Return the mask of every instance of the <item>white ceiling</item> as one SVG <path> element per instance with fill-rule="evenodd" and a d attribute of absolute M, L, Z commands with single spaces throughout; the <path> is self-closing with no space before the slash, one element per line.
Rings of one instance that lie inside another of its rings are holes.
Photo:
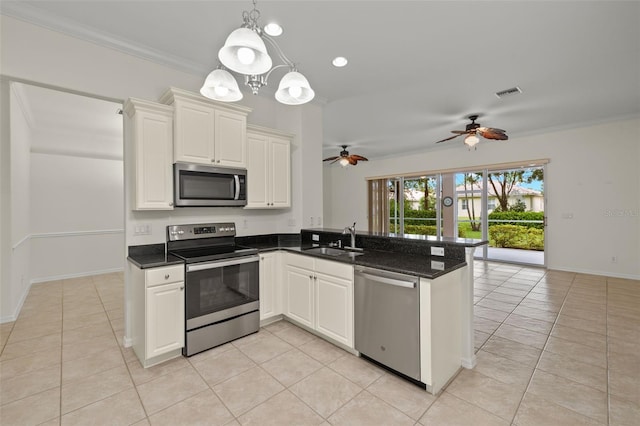
<path fill-rule="evenodd" d="M 480 124 L 505 129 L 511 138 L 640 115 L 640 1 L 590 1 L 299 1 L 258 1 L 262 25 L 273 19 L 284 27 L 284 34 L 277 39 L 285 54 L 296 63 L 309 80 L 324 108 L 324 154 L 336 155 L 341 144 L 351 145 L 351 151 L 372 158 L 428 149 L 464 149 L 460 138 L 446 144 L 433 144 L 454 129 L 464 129 L 469 114 L 480 113 Z M 205 77 L 217 64 L 217 52 L 230 32 L 240 25 L 242 11 L 252 8 L 249 0 L 223 1 L 2 1 L 2 13 L 151 59 Z M 524 93 L 499 100 L 494 92 L 518 85 Z M 339 55 L 349 58 L 349 66 L 338 70 L 331 65 L 332 58 Z M 281 75 L 275 71 L 270 85 L 276 85 Z M 272 96 L 266 91 L 258 96 Z"/>
<path fill-rule="evenodd" d="M 117 111 L 122 108 L 121 104 L 27 84 L 15 83 L 14 92 L 18 96 L 21 107 L 29 123 L 32 133 L 30 150 L 34 152 L 121 160 L 123 156 L 123 118 Z"/>

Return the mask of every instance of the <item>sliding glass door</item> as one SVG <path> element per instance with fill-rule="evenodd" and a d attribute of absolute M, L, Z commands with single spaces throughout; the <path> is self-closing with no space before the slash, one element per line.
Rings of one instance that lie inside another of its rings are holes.
<path fill-rule="evenodd" d="M 501 170 L 492 170 L 487 173 L 486 182 L 488 202 L 487 216 L 488 238 L 490 242 L 486 255 L 486 259 L 541 265 L 545 265 L 545 209 L 544 186 L 544 167 L 540 166 Z"/>
<path fill-rule="evenodd" d="M 389 232 L 402 235 L 426 235 L 442 237 L 482 239 L 490 243 L 476 250 L 476 258 L 483 260 L 494 260 L 526 264 L 545 265 L 544 247 L 545 231 L 544 165 L 529 165 L 520 167 L 503 169 L 485 168 L 474 170 L 454 171 L 429 175 L 398 177 L 378 181 L 386 183 L 386 196 L 388 200 Z"/>

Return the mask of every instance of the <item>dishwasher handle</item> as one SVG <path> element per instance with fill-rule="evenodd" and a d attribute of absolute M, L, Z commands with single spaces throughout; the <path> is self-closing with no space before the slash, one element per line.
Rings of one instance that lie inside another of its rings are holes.
<path fill-rule="evenodd" d="M 416 289 L 416 281 L 409 281 L 401 280 L 375 275 L 369 274 L 364 272 L 358 271 L 356 274 L 370 280 L 385 284 L 401 287 L 407 288 L 411 288 Z"/>

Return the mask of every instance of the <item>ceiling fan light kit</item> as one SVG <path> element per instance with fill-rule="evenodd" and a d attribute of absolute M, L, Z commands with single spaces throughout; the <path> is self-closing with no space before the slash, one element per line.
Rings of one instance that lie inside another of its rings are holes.
<path fill-rule="evenodd" d="M 368 159 L 362 156 L 354 154 L 350 155 L 346 148 L 349 146 L 345 145 L 342 145 L 342 150 L 339 156 L 335 156 L 326 158 L 322 161 L 331 161 L 331 164 L 338 162 L 341 166 L 345 167 L 350 164 L 355 166 L 360 161 L 368 161 Z"/>
<path fill-rule="evenodd" d="M 242 94 L 234 77 L 228 70 L 235 72 L 244 76 L 245 84 L 250 87 L 254 95 L 258 94 L 260 88 L 267 85 L 267 81 L 271 73 L 277 68 L 288 68 L 289 72 L 283 77 L 275 96 L 278 102 L 288 105 L 300 105 L 310 101 L 316 96 L 308 81 L 296 68 L 295 64 L 286 57 L 273 38 L 257 24 L 261 13 L 256 8 L 256 0 L 253 0 L 253 10 L 243 12 L 243 24 L 228 36 L 223 47 L 218 51 L 218 58 L 222 65 L 208 75 L 200 91 L 202 95 L 208 98 L 224 102 L 233 102 L 242 99 Z M 274 66 L 266 46 L 265 41 L 269 43 L 279 58 L 283 63 Z M 280 34 L 283 28 L 278 26 Z M 270 34 L 278 34 L 277 31 Z"/>
<path fill-rule="evenodd" d="M 464 131 L 460 130 L 456 130 L 452 131 L 455 135 L 436 142 L 436 143 L 440 143 L 448 141 L 466 134 L 464 142 L 471 150 L 472 146 L 476 150 L 476 146 L 480 141 L 480 136 L 486 139 L 501 140 L 509 140 L 504 130 L 496 128 L 484 127 L 474 121 L 478 119 L 479 115 L 475 114 L 467 117 L 472 123 L 467 124 Z"/>

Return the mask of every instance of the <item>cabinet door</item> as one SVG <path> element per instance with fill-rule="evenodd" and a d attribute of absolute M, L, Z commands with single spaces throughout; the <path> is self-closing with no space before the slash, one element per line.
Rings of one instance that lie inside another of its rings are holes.
<path fill-rule="evenodd" d="M 278 257 L 277 253 L 260 254 L 259 289 L 260 311 L 260 320 L 269 318 L 279 314 L 279 295 L 277 277 L 277 261 Z"/>
<path fill-rule="evenodd" d="M 315 297 L 316 325 L 316 330 L 337 341 L 353 348 L 353 288 L 352 281 L 316 273 Z"/>
<path fill-rule="evenodd" d="M 270 138 L 271 151 L 270 152 L 270 180 L 269 185 L 271 189 L 271 206 L 279 208 L 291 207 L 290 166 L 290 144 L 289 140 L 278 138 Z"/>
<path fill-rule="evenodd" d="M 285 314 L 292 319 L 313 329 L 314 327 L 313 300 L 314 296 L 313 285 L 313 272 L 308 270 L 302 269 L 292 266 L 287 266 L 286 270 L 285 291 Z"/>
<path fill-rule="evenodd" d="M 166 114 L 143 111 L 137 111 L 134 118 L 134 141 L 136 153 L 135 168 L 135 210 L 173 210 L 172 146 L 172 117 Z"/>
<path fill-rule="evenodd" d="M 177 161 L 211 165 L 214 160 L 215 116 L 215 110 L 211 107 L 193 102 L 181 100 L 175 102 L 175 133 L 174 160 Z"/>
<path fill-rule="evenodd" d="M 247 133 L 247 171 L 248 175 L 247 198 L 247 208 L 266 208 L 269 202 L 268 197 L 268 190 L 269 186 L 268 177 L 268 138 L 264 135 L 252 133 Z"/>
<path fill-rule="evenodd" d="M 147 340 L 146 351 L 146 359 L 154 357 L 184 346 L 184 281 L 170 284 L 156 286 L 147 288 L 146 293 L 146 336 Z"/>
<path fill-rule="evenodd" d="M 246 167 L 246 115 L 223 111 L 215 111 L 215 150 L 214 155 L 216 165 L 219 165 L 242 168 Z"/>

